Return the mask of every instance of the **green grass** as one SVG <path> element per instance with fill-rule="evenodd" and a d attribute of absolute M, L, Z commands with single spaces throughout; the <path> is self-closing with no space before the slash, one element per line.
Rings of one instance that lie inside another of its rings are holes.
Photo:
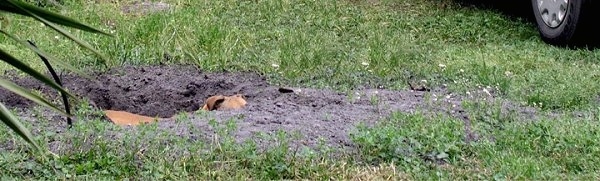
<path fill-rule="evenodd" d="M 115 34 L 115 39 L 74 30 L 74 33 L 108 55 L 111 60 L 106 68 L 91 54 L 55 34 L 24 26 L 42 26 L 33 21 L 11 16 L 9 25 L 2 22 L 2 27 L 22 38 L 35 40 L 39 47 L 84 70 L 102 70 L 114 66 L 168 63 L 196 65 L 207 71 L 255 71 L 266 74 L 272 83 L 344 90 L 368 84 L 384 86 L 391 89 L 408 89 L 405 81 L 411 74 L 417 79 L 424 79 L 434 87 L 444 84 L 458 94 L 489 86 L 506 99 L 551 111 L 597 113 L 600 90 L 600 50 L 570 50 L 549 46 L 541 41 L 533 25 L 519 19 L 512 19 L 492 11 L 460 6 L 449 0 L 389 0 L 357 2 L 328 0 L 320 1 L 240 1 L 164 0 L 174 6 L 171 11 L 140 16 L 122 14 L 119 9 L 130 1 L 125 0 L 117 2 L 64 0 L 64 8 L 55 10 Z M 202 144 L 188 144 L 186 139 L 165 135 L 150 126 L 142 129 L 145 134 L 133 134 L 118 140 L 96 137 L 99 133 L 120 128 L 104 123 L 77 126 L 73 131 L 57 134 L 37 134 L 39 140 L 54 139 L 68 141 L 74 146 L 58 160 L 36 162 L 23 145 L 11 150 L 3 150 L 0 167 L 4 177 L 61 179 L 66 177 L 115 179 L 122 178 L 183 178 L 202 179 L 250 178 L 259 180 L 285 178 L 325 179 L 332 176 L 340 179 L 375 178 L 385 179 L 387 174 L 400 178 L 497 178 L 546 180 L 560 178 L 593 180 L 598 178 L 597 167 L 600 146 L 594 141 L 598 136 L 598 117 L 583 118 L 565 117 L 532 121 L 513 116 L 501 117 L 488 112 L 495 106 L 472 106 L 473 130 L 492 141 L 464 142 L 463 121 L 439 117 L 396 114 L 375 127 L 359 127 L 354 141 L 361 146 L 360 152 L 344 156 L 345 159 L 333 159 L 323 155 L 305 154 L 291 162 L 294 152 L 275 147 L 266 154 L 257 154 L 252 142 L 239 145 L 224 141 L 221 150 Z M 0 47 L 16 55 L 40 70 L 45 70 L 38 57 L 5 37 L 0 37 Z M 164 156 L 185 151 L 212 150 L 211 154 L 203 154 L 174 157 Z M 1 144 L 18 139 L 0 127 Z M 148 142 L 147 152 L 139 156 L 140 146 L 125 143 Z M 117 147 L 131 147 L 124 153 Z M 0 63 L 0 72 L 9 67 Z M 173 147 L 167 146 L 162 142 L 174 142 Z"/>
<path fill-rule="evenodd" d="M 46 147 L 51 144 L 63 146 L 55 149 L 60 158 L 46 160 L 30 153 L 30 148 L 4 127 L 0 127 L 0 143 L 6 145 L 0 160 L 3 179 L 99 179 L 104 180 L 131 179 L 240 180 L 306 179 L 313 180 L 335 179 L 340 180 L 389 180 L 408 179 L 412 180 L 447 179 L 497 179 L 520 180 L 552 180 L 556 179 L 595 180 L 599 178 L 600 144 L 596 142 L 600 132 L 600 109 L 594 115 L 578 119 L 568 116 L 541 119 L 537 121 L 526 121 L 516 120 L 516 116 L 498 116 L 484 107 L 470 106 L 467 111 L 471 120 L 470 128 L 478 137 L 472 141 L 464 141 L 466 126 L 463 121 L 443 115 L 396 113 L 372 126 L 360 125 L 349 133 L 351 139 L 358 146 L 356 151 L 341 151 L 324 146 L 313 149 L 291 145 L 295 135 L 283 132 L 267 134 L 239 143 L 235 142 L 236 120 L 209 121 L 211 128 L 217 133 L 215 139 L 205 140 L 177 135 L 160 129 L 154 124 L 140 126 L 134 131 L 97 119 L 98 113 L 84 105 L 79 105 L 76 114 L 79 119 L 86 119 L 91 121 L 75 123 L 73 129 L 58 133 L 36 130 L 37 140 Z M 30 128 L 50 127 L 55 123 L 40 115 L 35 125 L 26 121 L 26 126 Z M 183 114 L 178 118 L 176 127 L 188 127 L 189 131 L 199 132 Z M 272 143 L 263 149 L 257 145 L 265 141 Z"/>
<path fill-rule="evenodd" d="M 77 122 L 72 129 L 59 134 L 51 133 L 39 135 L 38 140 L 43 144 L 59 142 L 68 148 L 58 148 L 60 158 L 46 160 L 30 153 L 26 144 L 14 140 L 19 139 L 4 127 L 0 127 L 1 142 L 13 145 L 5 150 L 0 158 L 2 179 L 92 179 L 97 180 L 134 179 L 153 180 L 158 179 L 183 180 L 261 180 L 309 178 L 322 180 L 332 178 L 343 179 L 361 179 L 393 177 L 401 178 L 400 173 L 392 172 L 393 165 L 385 164 L 376 167 L 358 166 L 341 161 L 329 156 L 331 152 L 324 150 L 314 150 L 290 145 L 294 135 L 281 132 L 261 136 L 258 140 L 250 140 L 237 144 L 232 134 L 236 131 L 236 120 L 226 120 L 220 123 L 214 120 L 210 121 L 211 128 L 217 133 L 214 140 L 204 140 L 178 136 L 161 130 L 154 124 L 150 124 L 137 127 L 135 131 L 126 131 L 127 128 L 117 126 L 108 122 L 92 118 L 97 113 L 86 106 L 79 106 L 76 113 L 80 119 L 93 119 L 88 122 Z M 189 120 L 181 117 L 176 126 L 188 127 L 189 131 L 200 132 Z M 35 127 L 29 122 L 25 125 L 30 128 L 52 126 L 53 122 L 40 117 Z M 260 140 L 273 141 L 271 145 L 264 149 L 259 148 L 256 143 Z M 372 171 L 367 175 L 360 175 L 367 170 Z"/>
<path fill-rule="evenodd" d="M 141 16 L 122 14 L 119 9 L 130 1 L 92 5 L 94 1 L 65 1 L 63 13 L 115 34 L 116 39 L 82 32 L 74 32 L 112 58 L 107 66 L 171 63 L 194 64 L 206 70 L 216 71 L 225 70 L 252 70 L 267 74 L 273 82 L 307 86 L 346 89 L 369 83 L 380 84 L 393 89 L 406 89 L 405 79 L 410 75 L 427 80 L 434 86 L 448 84 L 451 89 L 460 92 L 475 89 L 479 86 L 495 86 L 504 97 L 532 105 L 536 104 L 548 109 L 575 109 L 586 108 L 597 103 L 600 87 L 598 66 L 600 51 L 570 50 L 553 47 L 541 42 L 533 25 L 518 19 L 511 19 L 494 12 L 467 7 L 461 7 L 448 0 L 442 1 L 378 1 L 377 6 L 365 2 L 325 1 L 200 1 L 171 0 L 167 2 L 174 6 L 172 11 Z M 13 18 L 7 29 L 23 38 L 35 39 L 41 47 L 83 69 L 104 69 L 93 55 L 68 42 L 64 38 L 35 29 L 22 29 L 23 26 L 42 26 L 32 21 Z M 21 50 L 19 46 L 3 39 L 0 45 L 41 68 L 41 64 L 34 54 Z"/>
<path fill-rule="evenodd" d="M 428 117 L 421 114 L 407 114 L 395 113 L 389 120 L 385 120 L 372 127 L 359 127 L 351 137 L 360 147 L 359 151 L 362 161 L 369 163 L 395 163 L 405 170 L 407 174 L 418 180 L 438 177 L 460 179 L 488 178 L 515 180 L 553 180 L 557 179 L 594 180 L 600 176 L 597 171 L 600 167 L 597 163 L 600 155 L 600 144 L 596 141 L 600 128 L 598 117 L 592 117 L 577 120 L 570 117 L 564 117 L 553 119 L 547 118 L 537 121 L 514 121 L 515 116 L 497 117 L 483 109 L 471 109 L 469 113 L 484 115 L 489 117 L 471 116 L 471 128 L 478 137 L 477 141 L 465 141 L 465 125 L 462 120 L 458 120 L 441 116 Z"/>

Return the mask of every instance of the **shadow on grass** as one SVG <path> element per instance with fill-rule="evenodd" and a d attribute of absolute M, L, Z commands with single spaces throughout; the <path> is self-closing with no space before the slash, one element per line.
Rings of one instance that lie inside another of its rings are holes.
<path fill-rule="evenodd" d="M 466 0 L 452 0 L 455 2 L 460 4 L 464 6 L 470 6 L 482 9 L 498 12 L 511 18 L 519 19 L 523 19 L 530 23 L 535 23 L 534 17 L 532 13 L 532 9 L 530 1 L 526 0 Z"/>

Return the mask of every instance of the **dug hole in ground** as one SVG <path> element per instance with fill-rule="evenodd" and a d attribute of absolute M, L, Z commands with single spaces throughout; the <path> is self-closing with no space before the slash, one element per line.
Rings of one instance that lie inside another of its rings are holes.
<path fill-rule="evenodd" d="M 211 119 L 221 122 L 235 119 L 237 127 L 235 137 L 240 143 L 246 139 L 254 139 L 258 133 L 269 134 L 282 130 L 288 133 L 299 133 L 300 138 L 293 143 L 311 147 L 317 146 L 322 138 L 326 145 L 336 148 L 350 148 L 355 147 L 348 135 L 360 122 L 370 125 L 388 116 L 395 111 L 411 113 L 415 111 L 446 114 L 469 122 L 468 116 L 460 105 L 462 100 L 471 98 L 459 96 L 444 96 L 452 94 L 444 89 L 432 89 L 432 92 L 416 91 L 396 91 L 380 89 L 364 89 L 353 91 L 352 95 L 330 90 L 303 88 L 287 88 L 282 90 L 279 86 L 270 85 L 264 77 L 254 73 L 208 73 L 191 66 L 130 66 L 115 68 L 105 72 L 91 73 L 97 80 L 90 80 L 76 75 L 66 74 L 61 77 L 64 87 L 102 110 L 124 111 L 132 114 L 156 118 L 158 128 L 179 136 L 210 141 L 216 133 L 209 123 Z M 18 110 L 18 114 L 23 120 L 28 121 L 35 127 L 39 121 L 32 109 L 35 104 L 4 89 L 0 89 L 0 98 L 6 106 Z M 207 111 L 201 110 L 209 97 L 217 95 L 231 96 L 237 94 L 242 95 L 246 103 L 243 107 L 235 109 Z M 53 98 L 59 98 L 55 91 L 50 89 L 35 79 L 17 76 L 9 72 L 3 76 L 22 86 L 39 91 Z M 63 117 L 49 110 L 42 109 L 42 116 L 58 123 L 35 129 L 59 133 L 63 132 L 67 127 Z M 530 120 L 535 114 L 535 109 L 505 104 L 502 109 L 513 110 Z M 187 113 L 194 130 L 189 130 L 190 126 L 183 126 L 172 119 L 183 112 Z M 440 99 L 434 103 L 424 97 L 431 92 L 440 95 Z M 52 149 L 60 148 L 62 143 L 49 143 Z M 120 134 L 107 132 L 108 136 L 114 136 Z M 135 126 L 124 126 L 130 129 L 135 131 Z M 377 101 L 373 101 L 372 96 L 376 96 Z M 103 120 L 111 121 L 104 116 Z"/>

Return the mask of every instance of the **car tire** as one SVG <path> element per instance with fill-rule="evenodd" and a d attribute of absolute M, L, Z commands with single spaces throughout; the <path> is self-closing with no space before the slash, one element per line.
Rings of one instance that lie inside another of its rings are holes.
<path fill-rule="evenodd" d="M 590 0 L 532 0 L 532 6 L 535 19 L 541 39 L 545 42 L 552 45 L 563 46 L 578 45 L 588 43 L 587 40 L 591 40 L 587 35 L 591 35 L 593 21 L 591 11 L 594 9 Z M 558 6 L 562 7 L 557 11 Z M 552 18 L 554 17 L 563 17 L 561 18 Z M 560 3 L 553 3 L 557 1 Z M 562 2 L 567 1 L 566 4 Z M 544 4 L 548 4 L 545 7 Z"/>

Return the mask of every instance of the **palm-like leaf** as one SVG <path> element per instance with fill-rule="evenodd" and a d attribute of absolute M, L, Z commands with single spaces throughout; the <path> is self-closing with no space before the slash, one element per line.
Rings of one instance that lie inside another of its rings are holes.
<path fill-rule="evenodd" d="M 85 42 L 77 38 L 65 30 L 61 28 L 54 24 L 55 23 L 82 30 L 111 36 L 109 34 L 78 22 L 67 17 L 32 5 L 21 1 L 15 0 L 6 0 L 10 4 L 6 4 L 7 9 L 8 12 L 15 13 L 31 17 L 41 22 L 80 45 L 98 55 L 104 63 L 107 59 L 104 55 L 93 48 Z M 0 11 L 2 8 L 3 4 L 0 4 Z"/>
<path fill-rule="evenodd" d="M 30 100 L 31 100 L 36 103 L 41 105 L 46 106 L 66 116 L 71 116 L 56 106 L 51 103 L 47 100 L 35 94 L 34 94 L 27 90 L 5 79 L 0 78 L 0 87 L 4 87 L 6 89 Z"/>
<path fill-rule="evenodd" d="M 22 71 L 39 80 L 55 89 L 60 91 L 70 96 L 70 97 L 74 97 L 74 96 L 65 90 L 59 85 L 55 82 L 50 79 L 21 61 L 14 57 L 8 53 L 1 49 L 0 50 L 0 60 L 2 60 L 12 66 Z"/>
<path fill-rule="evenodd" d="M 31 134 L 18 120 L 4 105 L 0 103 L 0 120 L 31 145 L 37 150 L 41 150 L 39 146 L 35 143 Z"/>
<path fill-rule="evenodd" d="M 0 11 L 27 16 L 39 21 L 73 41 L 96 54 L 104 62 L 108 59 L 102 54 L 83 41 L 77 38 L 57 25 L 57 24 L 90 32 L 106 35 L 108 34 L 99 30 L 78 22 L 77 21 L 62 15 L 40 8 L 19 0 L 4 0 L 0 2 Z M 75 97 L 55 82 L 41 73 L 35 70 L 13 56 L 1 49 L 0 50 L 0 60 L 1 60 L 35 78 L 49 86 L 71 97 Z M 31 134 L 9 110 L 0 102 L 0 120 L 20 136 L 37 150 L 41 151 L 40 147 L 33 140 Z M 31 93 L 27 90 L 7 80 L 0 79 L 0 86 L 41 105 L 46 106 L 63 114 L 70 116 L 49 101 L 41 97 Z M 0 30 L 3 35 L 7 36 L 25 46 L 39 55 L 77 73 L 82 73 L 66 63 L 62 62 L 45 52 L 24 42 L 7 32 Z"/>
<path fill-rule="evenodd" d="M 47 10 L 30 4 L 22 1 L 16 0 L 5 0 L 2 2 L 0 2 L 0 11 L 4 11 L 6 12 L 28 16 L 32 17 L 32 15 L 36 15 L 42 17 L 46 20 L 50 22 L 82 30 L 87 31 L 94 33 L 98 33 L 107 35 L 111 35 L 97 29 L 81 23 L 75 20 L 70 18 Z"/>
<path fill-rule="evenodd" d="M 19 39 L 15 36 L 6 32 L 7 31 L 0 30 L 0 34 L 1 33 L 10 38 L 14 40 L 20 44 L 28 48 L 33 51 L 37 54 L 44 57 L 53 63 L 58 64 L 62 67 L 70 71 L 72 71 L 78 73 L 78 74 L 86 76 L 86 78 L 90 78 L 85 75 L 82 71 L 63 61 L 59 61 L 58 59 L 46 52 L 36 47 L 35 47 L 28 43 L 24 41 Z"/>

